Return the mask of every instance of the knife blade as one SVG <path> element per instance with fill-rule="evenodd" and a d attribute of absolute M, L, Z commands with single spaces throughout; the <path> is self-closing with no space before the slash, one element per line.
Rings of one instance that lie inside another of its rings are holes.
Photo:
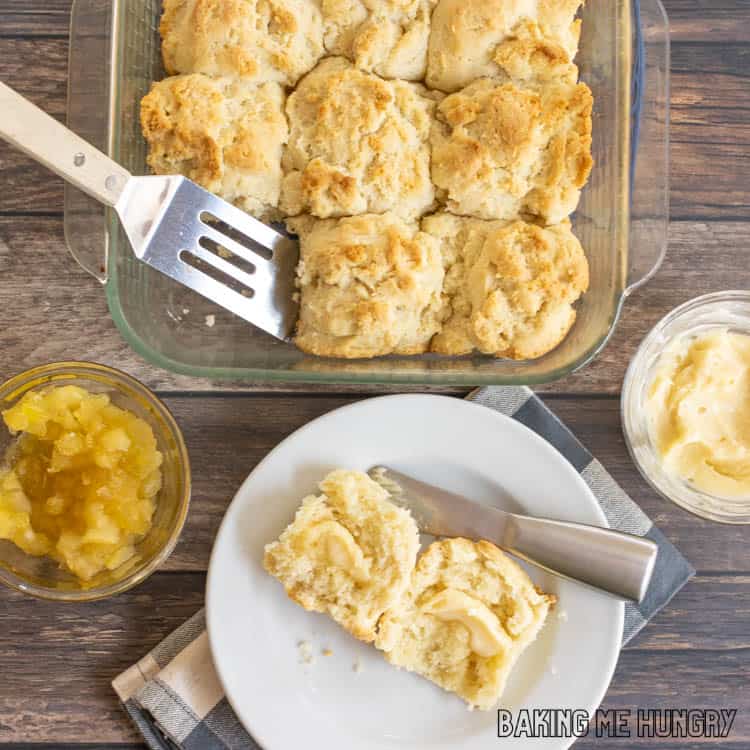
<path fill-rule="evenodd" d="M 463 537 L 474 540 L 486 540 L 506 551 L 557 576 L 578 582 L 618 598 L 639 602 L 645 597 L 652 575 L 658 551 L 657 544 L 647 539 L 602 527 L 524 516 L 503 511 L 421 481 L 389 467 L 377 466 L 369 470 L 370 477 L 389 492 L 394 503 L 409 509 L 421 531 L 439 537 Z"/>

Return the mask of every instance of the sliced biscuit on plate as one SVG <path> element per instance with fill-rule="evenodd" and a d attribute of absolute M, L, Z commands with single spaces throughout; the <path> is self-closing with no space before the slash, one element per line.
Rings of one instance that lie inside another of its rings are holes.
<path fill-rule="evenodd" d="M 375 639 L 377 623 L 383 613 L 398 600 L 409 582 L 419 547 L 419 537 L 417 527 L 409 512 L 390 503 L 388 492 L 362 472 L 340 470 L 330 473 L 320 484 L 321 495 L 305 497 L 292 523 L 277 541 L 266 546 L 263 563 L 267 571 L 282 583 L 289 597 L 308 610 L 327 613 L 357 638 L 370 642 Z"/>
<path fill-rule="evenodd" d="M 513 666 L 521 654 L 536 639 L 556 598 L 538 591 L 524 571 L 494 545 L 483 541 L 477 543 L 458 538 L 435 542 L 420 556 L 410 585 L 403 598 L 382 617 L 376 643 L 390 663 L 417 673 L 461 697 L 471 706 L 486 710 L 494 708 L 500 699 Z"/>

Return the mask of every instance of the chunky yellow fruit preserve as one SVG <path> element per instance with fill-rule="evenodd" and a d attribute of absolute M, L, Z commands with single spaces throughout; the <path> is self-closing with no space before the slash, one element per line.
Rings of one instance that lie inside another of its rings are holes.
<path fill-rule="evenodd" d="M 6 425 L 18 437 L 0 470 L 0 538 L 9 540 L 31 555 L 51 557 L 84 582 L 105 570 L 112 570 L 136 556 L 135 544 L 151 529 L 156 497 L 162 484 L 162 459 L 151 427 L 136 415 L 112 404 L 107 394 L 93 394 L 80 387 L 69 385 L 26 393 L 17 404 L 2 413 Z"/>

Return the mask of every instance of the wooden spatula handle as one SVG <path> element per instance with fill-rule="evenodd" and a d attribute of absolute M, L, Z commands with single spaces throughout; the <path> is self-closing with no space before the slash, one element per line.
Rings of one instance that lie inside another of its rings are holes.
<path fill-rule="evenodd" d="M 5 84 L 0 81 L 0 136 L 7 141 L 72 184 L 106 205 L 115 206 L 130 176 L 129 172 Z"/>

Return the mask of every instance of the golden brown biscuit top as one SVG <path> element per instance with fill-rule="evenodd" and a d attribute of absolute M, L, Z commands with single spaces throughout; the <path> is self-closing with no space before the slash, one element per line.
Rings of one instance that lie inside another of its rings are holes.
<path fill-rule="evenodd" d="M 148 162 L 157 174 L 182 174 L 257 216 L 265 217 L 277 207 L 281 184 L 281 162 L 282 148 L 288 137 L 288 126 L 283 112 L 284 92 L 278 84 L 272 83 L 257 85 L 250 81 L 230 77 L 214 78 L 200 74 L 170 77 L 154 84 L 150 92 L 141 102 L 141 122 L 144 135 L 150 146 Z"/>
<path fill-rule="evenodd" d="M 198 72 L 214 75 L 234 75 L 260 82 L 271 81 L 292 85 L 323 56 L 323 24 L 318 4 L 313 0 L 164 0 L 164 9 L 160 27 L 165 68 L 170 74 Z"/>
<path fill-rule="evenodd" d="M 302 228 L 311 217 L 344 220 L 338 223 L 313 222 L 303 235 L 302 313 L 297 344 L 306 351 L 322 355 L 350 357 L 421 353 L 429 348 L 452 355 L 473 350 L 517 358 L 539 356 L 561 340 L 576 318 L 572 303 L 588 285 L 585 259 L 566 222 L 545 232 L 538 225 L 556 225 L 573 213 L 591 169 L 592 91 L 577 82 L 576 54 L 581 26 L 575 16 L 584 0 L 165 0 L 161 26 L 166 70 L 199 72 L 162 80 L 143 100 L 141 124 L 150 148 L 149 164 L 156 173 L 182 173 L 262 219 L 297 216 Z M 477 223 L 458 231 L 482 238 L 473 256 L 474 242 L 441 237 L 444 269 L 432 238 L 408 224 L 439 208 L 494 225 L 492 237 Z M 569 283 L 554 278 L 561 264 L 571 269 Z M 442 304 L 434 288 L 445 277 Z M 286 101 L 282 86 L 297 86 Z M 426 80 L 431 90 L 408 80 Z"/>
<path fill-rule="evenodd" d="M 376 73 L 385 78 L 397 78 L 407 80 L 421 80 L 425 77 L 431 14 L 437 0 L 321 0 L 325 31 L 325 45 L 328 53 L 346 57 L 362 70 Z"/>
<path fill-rule="evenodd" d="M 509 219 L 524 215 L 535 216 L 547 223 L 557 223 L 573 211 L 591 168 L 591 119 L 592 97 L 587 85 L 556 80 L 543 87 L 523 87 L 513 83 L 481 79 L 462 90 L 445 98 L 438 107 L 438 121 L 432 133 L 432 176 L 449 210 L 457 214 L 487 219 Z"/>
<path fill-rule="evenodd" d="M 393 211 L 408 219 L 416 218 L 428 210 L 434 202 L 434 192 L 429 173 L 429 134 L 434 102 L 421 87 L 402 81 L 388 81 L 356 69 L 344 58 L 328 58 L 303 79 L 286 106 L 292 133 L 284 161 L 286 175 L 282 192 L 282 208 L 289 216 L 307 212 L 321 218 Z"/>
<path fill-rule="evenodd" d="M 476 348 L 485 353 L 516 359 L 531 359 L 539 357 L 557 346 L 567 333 L 575 320 L 574 303 L 588 287 L 588 265 L 583 249 L 571 230 L 569 221 L 546 228 L 520 221 L 484 221 L 439 214 L 423 220 L 423 230 L 440 239 L 444 263 L 446 267 L 444 326 L 433 342 L 433 350 L 445 354 L 465 354 Z"/>
<path fill-rule="evenodd" d="M 550 77 L 550 67 L 569 75 L 577 49 L 580 32 L 580 22 L 573 19 L 583 0 L 440 0 L 433 14 L 426 81 L 430 87 L 449 92 L 455 91 L 482 77 L 518 76 L 543 80 Z M 529 63 L 523 65 L 524 57 Z"/>
<path fill-rule="evenodd" d="M 417 353 L 425 351 L 438 328 L 443 269 L 436 240 L 391 214 L 359 216 L 337 220 L 317 220 L 307 217 L 289 222 L 290 229 L 301 235 L 301 259 L 298 276 L 301 293 L 301 313 L 296 343 L 305 351 L 323 356 L 363 357 L 399 353 Z"/>

